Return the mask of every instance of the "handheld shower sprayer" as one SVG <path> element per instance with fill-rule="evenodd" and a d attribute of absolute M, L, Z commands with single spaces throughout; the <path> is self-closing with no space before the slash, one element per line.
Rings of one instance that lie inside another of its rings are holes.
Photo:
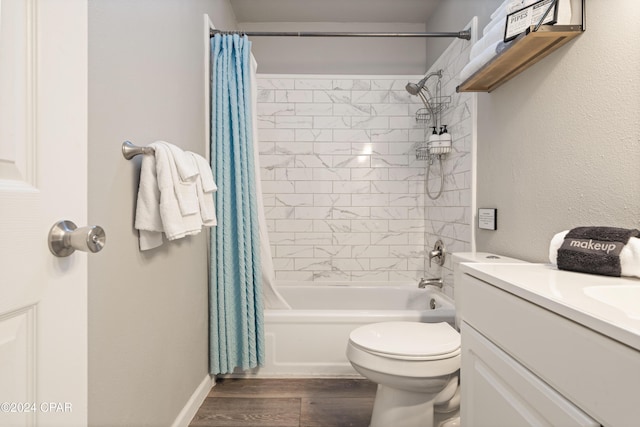
<path fill-rule="evenodd" d="M 425 86 L 427 82 L 431 77 L 436 76 L 441 79 L 443 74 L 443 70 L 442 69 L 430 73 L 426 75 L 417 83 L 408 82 L 405 88 L 408 93 L 414 96 L 418 96 L 422 101 L 425 106 L 430 113 L 432 117 L 435 117 L 436 112 L 431 102 L 430 101 L 433 97 L 429 89 Z M 429 96 L 425 96 L 425 91 L 426 93 Z"/>
<path fill-rule="evenodd" d="M 442 114 L 443 104 L 441 93 L 441 79 L 444 71 L 441 69 L 426 75 L 416 83 L 408 82 L 405 88 L 409 94 L 420 98 L 429 114 L 427 117 L 433 118 L 433 126 L 434 131 L 425 147 L 421 147 L 419 150 L 426 148 L 426 156 L 423 151 L 417 151 L 417 157 L 420 159 L 428 160 L 425 182 L 425 192 L 430 199 L 435 200 L 442 194 L 444 183 L 444 170 L 442 164 L 443 155 L 451 151 L 451 141 L 450 136 L 446 131 L 446 126 L 441 127 L 442 131 L 438 134 L 436 130 L 438 123 L 438 114 Z M 435 196 L 430 193 L 428 176 L 429 178 L 430 168 L 434 158 L 438 158 L 440 173 L 440 186 L 439 190 Z M 438 81 L 435 86 L 435 91 L 436 97 L 433 97 L 426 84 L 429 79 L 434 76 L 438 76 Z M 428 123 L 424 119 L 422 123 Z"/>
<path fill-rule="evenodd" d="M 405 87 L 405 88 L 409 94 L 416 96 L 421 92 L 421 90 L 425 89 L 425 85 L 428 79 L 434 76 L 439 76 L 437 77 L 442 78 L 442 70 L 437 70 L 439 71 L 433 72 L 428 74 L 424 77 L 417 83 L 413 83 L 409 82 Z"/>

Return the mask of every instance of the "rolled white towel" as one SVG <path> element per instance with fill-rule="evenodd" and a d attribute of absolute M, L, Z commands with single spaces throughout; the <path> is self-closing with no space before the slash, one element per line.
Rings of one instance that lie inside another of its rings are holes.
<path fill-rule="evenodd" d="M 522 0 L 510 0 L 504 3 L 504 7 L 497 9 L 491 17 L 491 21 L 483 28 L 483 35 L 488 34 L 497 25 L 504 25 L 506 21 L 506 17 L 507 15 L 524 7 L 527 6 L 526 2 L 533 2 L 530 0 L 526 0 L 524 4 Z"/>
<path fill-rule="evenodd" d="M 464 81 L 472 75 L 491 60 L 499 53 L 503 51 L 504 49 L 510 45 L 511 42 L 505 43 L 500 39 L 489 46 L 479 55 L 467 64 L 461 71 L 459 75 L 460 80 Z"/>
<path fill-rule="evenodd" d="M 474 59 L 480 55 L 487 47 L 492 45 L 499 41 L 504 40 L 504 35 L 506 23 L 506 20 L 503 20 L 500 25 L 495 25 L 490 31 L 476 42 L 472 47 L 470 51 L 469 57 L 470 61 Z"/>
<path fill-rule="evenodd" d="M 505 9 L 508 3 L 512 2 L 514 0 L 504 0 L 503 3 L 490 15 L 491 20 L 495 19 L 501 12 L 501 11 Z"/>
<path fill-rule="evenodd" d="M 631 237 L 628 242 L 621 251 L 619 256 L 620 258 L 621 276 L 640 277 L 640 238 Z M 567 234 L 571 230 L 565 230 L 554 235 L 550 242 L 549 253 L 549 260 L 553 265 L 557 265 L 557 256 L 558 250 L 562 245 Z"/>
<path fill-rule="evenodd" d="M 563 25 L 567 25 L 571 23 L 572 19 L 572 6 L 570 0 L 559 0 L 558 5 L 557 23 Z"/>

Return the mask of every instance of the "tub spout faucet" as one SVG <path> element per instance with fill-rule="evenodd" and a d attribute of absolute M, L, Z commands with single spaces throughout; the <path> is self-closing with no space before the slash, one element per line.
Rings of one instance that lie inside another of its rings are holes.
<path fill-rule="evenodd" d="M 428 285 L 434 286 L 442 289 L 443 285 L 443 280 L 440 278 L 433 278 L 427 279 L 421 278 L 418 284 L 419 289 L 420 288 L 424 288 Z"/>

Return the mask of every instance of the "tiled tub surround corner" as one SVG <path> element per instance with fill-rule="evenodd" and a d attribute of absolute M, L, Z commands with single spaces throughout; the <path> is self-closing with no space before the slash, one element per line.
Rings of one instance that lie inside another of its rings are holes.
<path fill-rule="evenodd" d="M 424 140 L 425 128 L 415 122 L 415 113 L 420 106 L 418 98 L 411 96 L 403 89 L 407 82 L 420 80 L 421 76 L 386 76 L 380 77 L 263 75 L 258 77 L 259 93 L 258 107 L 261 173 L 266 211 L 277 279 L 303 281 L 381 281 L 414 280 L 424 275 L 425 230 L 424 162 L 415 160 L 415 145 Z"/>
<path fill-rule="evenodd" d="M 277 279 L 303 281 L 378 281 L 415 280 L 425 276 L 445 276 L 445 292 L 452 296 L 450 259 L 441 267 L 428 268 L 426 255 L 438 238 L 442 238 L 449 252 L 471 250 L 472 120 L 472 94 L 456 94 L 457 73 L 466 63 L 470 43 L 455 41 L 430 70 L 444 69 L 442 94 L 451 96 L 451 104 L 443 114 L 442 123 L 447 124 L 453 139 L 453 151 L 444 159 L 445 185 L 442 196 L 433 202 L 424 193 L 426 161 L 415 160 L 415 147 L 429 135 L 424 124 L 416 123 L 415 114 L 422 105 L 418 98 L 409 95 L 404 88 L 408 81 L 417 81 L 423 76 L 322 76 L 262 75 L 258 77 L 259 93 L 258 107 L 261 173 L 266 211 Z M 432 168 L 430 179 L 433 188 L 440 184 L 437 162 Z"/>
<path fill-rule="evenodd" d="M 442 123 L 447 125 L 452 137 L 452 151 L 443 161 L 445 183 L 442 196 L 434 201 L 425 195 L 425 243 L 428 252 L 438 239 L 442 239 L 448 253 L 457 252 L 467 252 L 472 250 L 472 220 L 474 216 L 472 210 L 472 171 L 474 99 L 477 95 L 470 93 L 456 93 L 456 88 L 460 82 L 458 75 L 467 62 L 472 44 L 464 40 L 454 40 L 428 72 L 443 69 L 442 88 L 442 95 L 451 96 L 451 103 L 442 115 Z M 429 268 L 428 259 L 425 260 L 425 273 L 431 277 L 444 277 L 445 293 L 453 297 L 453 273 L 450 255 L 445 261 L 445 265 L 441 267 L 434 264 Z M 429 179 L 431 193 L 436 194 L 440 184 L 440 171 L 437 163 L 433 164 Z"/>

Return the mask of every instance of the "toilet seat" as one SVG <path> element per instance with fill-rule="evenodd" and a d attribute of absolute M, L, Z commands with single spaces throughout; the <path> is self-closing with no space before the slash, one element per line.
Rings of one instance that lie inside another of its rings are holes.
<path fill-rule="evenodd" d="M 352 331 L 349 338 L 350 343 L 355 347 L 375 355 L 392 359 L 420 361 L 439 360 L 454 357 L 460 354 L 460 334 L 447 323 L 393 322 L 383 322 L 361 326 Z"/>

